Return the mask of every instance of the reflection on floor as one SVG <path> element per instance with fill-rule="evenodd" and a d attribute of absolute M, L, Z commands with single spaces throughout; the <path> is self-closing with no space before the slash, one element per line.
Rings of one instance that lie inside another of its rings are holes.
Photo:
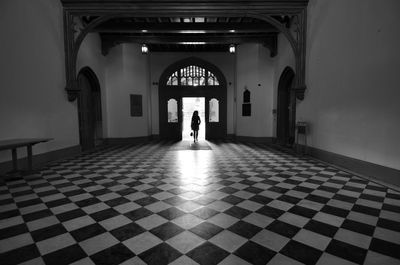
<path fill-rule="evenodd" d="M 211 146 L 207 143 L 209 142 L 205 140 L 200 140 L 195 142 L 191 140 L 181 140 L 183 141 L 177 142 L 171 145 L 170 150 L 212 150 Z"/>
<path fill-rule="evenodd" d="M 0 264 L 150 264 L 327 264 L 400 264 L 400 194 L 385 187 L 348 174 L 317 162 L 276 151 L 262 145 L 222 142 L 209 143 L 212 150 L 186 151 L 174 150 L 169 142 L 157 142 L 149 144 L 110 147 L 50 165 L 39 174 L 0 184 Z"/>

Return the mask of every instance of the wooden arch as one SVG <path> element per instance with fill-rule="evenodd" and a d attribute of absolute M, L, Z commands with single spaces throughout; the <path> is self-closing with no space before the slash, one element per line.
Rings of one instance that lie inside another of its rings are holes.
<path fill-rule="evenodd" d="M 303 99 L 306 87 L 305 82 L 306 11 L 308 0 L 286 0 L 277 1 L 273 0 L 227 1 L 222 0 L 212 1 L 201 0 L 196 2 L 179 0 L 171 1 L 152 0 L 146 1 L 125 0 L 121 1 L 111 1 L 89 0 L 84 1 L 70 0 L 61 0 L 63 5 L 64 27 L 66 63 L 66 78 L 67 80 L 66 89 L 69 101 L 74 101 L 79 93 L 79 89 L 77 83 L 76 64 L 78 51 L 81 44 L 87 34 L 100 24 L 113 18 L 134 16 L 138 17 L 187 16 L 225 16 L 238 17 L 236 16 L 257 18 L 268 22 L 274 26 L 284 34 L 289 41 L 294 52 L 295 57 L 296 69 L 295 85 L 292 92 L 299 99 Z M 290 29 L 286 27 L 286 23 L 277 20 L 275 16 L 289 16 L 293 17 L 292 27 Z M 86 16 L 92 16 L 97 17 L 93 21 L 86 25 L 79 24 L 80 18 Z"/>

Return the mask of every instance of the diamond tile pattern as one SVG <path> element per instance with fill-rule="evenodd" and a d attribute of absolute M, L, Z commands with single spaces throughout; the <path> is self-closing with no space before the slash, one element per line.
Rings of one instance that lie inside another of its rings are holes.
<path fill-rule="evenodd" d="M 34 175 L 0 181 L 0 264 L 229 264 L 400 264 L 400 192 L 339 170 L 306 157 L 299 157 L 273 149 L 266 145 L 224 141 L 208 142 L 212 150 L 180 150 L 172 147 L 177 143 L 159 141 L 146 144 L 104 147 L 69 159 L 50 164 Z"/>

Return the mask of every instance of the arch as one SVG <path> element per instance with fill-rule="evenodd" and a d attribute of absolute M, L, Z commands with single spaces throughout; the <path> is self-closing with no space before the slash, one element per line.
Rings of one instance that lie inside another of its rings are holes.
<path fill-rule="evenodd" d="M 77 79 L 79 91 L 78 102 L 79 131 L 81 150 L 89 150 L 101 143 L 102 135 L 102 118 L 101 95 L 100 83 L 95 73 L 90 67 L 86 66 L 79 71 Z"/>
<path fill-rule="evenodd" d="M 86 35 L 97 26 L 114 18 L 119 17 L 127 17 L 137 14 L 134 9 L 131 8 L 123 13 L 117 12 L 104 13 L 84 27 L 75 39 L 74 34 L 72 19 L 73 15 L 71 12 L 64 9 L 64 22 L 66 34 L 65 35 L 66 56 L 67 82 L 66 89 L 68 93 L 68 100 L 73 101 L 76 97 L 77 90 L 76 87 L 76 62 L 79 49 Z M 238 16 L 245 16 L 259 19 L 268 22 L 277 28 L 288 40 L 295 55 L 295 60 L 296 70 L 298 74 L 296 77 L 295 82 L 298 89 L 298 99 L 304 99 L 305 81 L 305 41 L 306 13 L 306 9 L 302 7 L 296 14 L 298 17 L 298 37 L 296 40 L 284 25 L 277 21 L 269 15 L 260 13 L 248 12 L 249 11 L 244 12 L 239 10 L 229 12 Z M 140 16 L 155 16 L 159 13 L 152 11 L 148 11 L 144 12 L 141 9 Z M 208 11 L 204 11 L 202 14 L 206 16 L 210 14 L 214 16 L 219 15 L 226 15 L 226 13 L 217 13 Z M 181 14 L 181 11 L 173 11 L 169 10 L 170 15 L 177 15 Z M 184 15 L 198 15 L 197 13 L 188 11 Z"/>
<path fill-rule="evenodd" d="M 277 104 L 277 123 L 276 130 L 277 140 L 279 144 L 286 145 L 291 145 L 293 142 L 293 136 L 291 130 L 293 115 L 289 109 L 292 105 L 292 101 L 291 92 L 295 75 L 295 73 L 291 67 L 287 66 L 283 71 L 279 79 L 278 87 Z"/>
<path fill-rule="evenodd" d="M 92 86 L 92 91 L 100 92 L 100 84 L 96 74 L 95 73 L 89 66 L 84 66 L 86 67 L 81 68 L 78 74 L 78 76 L 81 74 L 85 75 L 90 81 Z"/>
<path fill-rule="evenodd" d="M 97 18 L 86 26 L 78 35 L 74 44 L 74 50 L 73 57 L 74 61 L 76 61 L 79 49 L 83 41 L 87 34 L 91 32 L 95 27 L 110 20 L 114 18 L 123 17 L 128 17 L 134 15 L 130 13 L 123 14 L 119 13 L 119 14 L 104 15 Z M 285 27 L 284 25 L 280 23 L 270 16 L 261 14 L 253 13 L 245 13 L 241 14 L 237 14 L 246 17 L 256 18 L 267 22 L 276 27 L 279 31 L 283 33 L 288 40 L 295 55 L 295 56 L 299 53 L 298 48 L 296 44 L 296 41 L 291 34 Z M 213 17 L 217 14 L 213 13 Z M 222 15 L 227 15 L 225 14 L 219 14 Z M 151 16 L 151 14 L 148 15 Z M 297 64 L 297 59 L 296 62 Z"/>
<path fill-rule="evenodd" d="M 207 61 L 197 57 L 189 57 L 184 59 L 183 59 L 172 64 L 167 67 L 161 75 L 159 80 L 159 84 L 167 84 L 167 82 L 170 76 L 172 76 L 175 72 L 180 70 L 181 69 L 191 65 L 195 65 L 203 68 L 210 71 L 211 72 L 216 76 L 221 86 L 226 86 L 226 80 L 224 75 L 218 67 L 211 63 Z"/>
<path fill-rule="evenodd" d="M 159 125 L 161 138 L 181 139 L 183 118 L 182 113 L 182 97 L 205 97 L 205 117 L 206 139 L 226 138 L 227 124 L 227 84 L 225 76 L 219 68 L 213 64 L 200 58 L 194 57 L 189 57 L 170 64 L 163 72 L 160 76 L 159 81 L 158 93 L 159 97 Z M 206 81 L 203 85 L 196 86 L 192 85 L 188 82 L 185 84 L 169 85 L 168 82 L 171 76 L 180 78 L 180 70 L 189 66 L 194 70 L 204 69 L 204 71 L 212 73 L 218 81 L 218 84 L 208 85 Z M 178 123 L 168 123 L 168 99 L 175 98 L 178 103 Z M 219 102 L 218 107 L 218 119 L 213 116 L 210 122 L 210 105 L 207 103 L 213 98 Z"/>
<path fill-rule="evenodd" d="M 287 66 L 282 72 L 282 73 L 280 76 L 279 82 L 278 85 L 278 90 L 280 90 L 288 88 L 290 89 L 290 87 L 295 76 L 295 73 L 293 69 L 289 66 Z"/>

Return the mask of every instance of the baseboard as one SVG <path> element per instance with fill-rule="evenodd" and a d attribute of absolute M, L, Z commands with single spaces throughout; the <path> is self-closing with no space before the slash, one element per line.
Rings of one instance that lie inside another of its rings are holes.
<path fill-rule="evenodd" d="M 234 140 L 239 141 L 253 143 L 273 143 L 275 138 L 273 137 L 259 137 L 241 136 L 234 136 Z"/>
<path fill-rule="evenodd" d="M 344 169 L 361 175 L 369 179 L 374 180 L 388 184 L 394 185 L 400 188 L 400 170 L 395 169 L 365 161 L 345 156 L 316 148 L 312 147 L 307 147 L 307 154 L 319 160 L 326 162 Z"/>
<path fill-rule="evenodd" d="M 160 135 L 158 134 L 155 134 L 151 135 L 151 140 L 160 140 Z"/>
<path fill-rule="evenodd" d="M 144 136 L 140 137 L 128 137 L 122 138 L 124 137 L 118 138 L 105 138 L 104 140 L 107 145 L 126 144 L 136 144 L 148 142 L 152 140 L 153 138 L 153 136 Z"/>
<path fill-rule="evenodd" d="M 230 140 L 236 140 L 236 135 L 234 134 L 227 134 L 227 138 L 225 139 Z"/>
<path fill-rule="evenodd" d="M 69 147 L 48 152 L 39 154 L 33 155 L 32 160 L 34 168 L 39 168 L 48 163 L 54 161 L 67 158 L 73 156 L 77 155 L 81 152 L 81 148 L 80 144 L 75 146 Z M 12 160 L 0 163 L 0 173 L 3 174 L 12 170 L 13 169 Z M 26 157 L 18 159 L 18 169 L 26 169 L 28 164 Z"/>

